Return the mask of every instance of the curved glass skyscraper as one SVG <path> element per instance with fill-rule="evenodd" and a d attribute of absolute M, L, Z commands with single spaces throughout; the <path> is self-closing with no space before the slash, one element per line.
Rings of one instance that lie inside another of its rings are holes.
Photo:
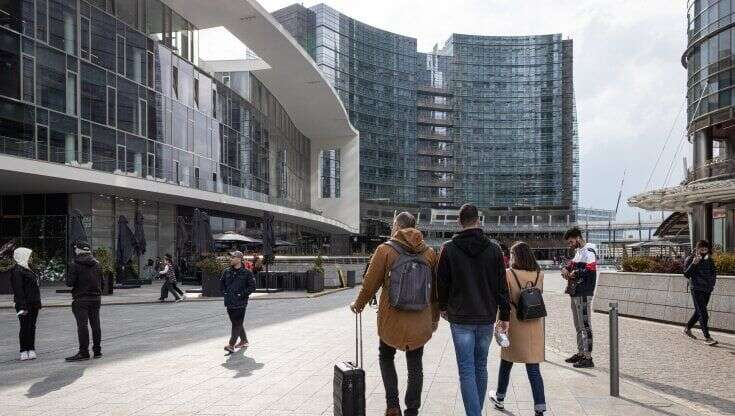
<path fill-rule="evenodd" d="M 387 223 L 396 209 L 409 209 L 420 213 L 423 219 L 443 222 L 435 228 L 439 234 L 453 227 L 452 211 L 465 202 L 475 203 L 482 209 L 486 219 L 498 229 L 537 231 L 543 225 L 548 231 L 542 239 L 552 241 L 550 233 L 559 231 L 575 221 L 574 211 L 578 200 L 578 150 L 572 67 L 573 45 L 559 34 L 536 36 L 481 36 L 453 34 L 444 46 L 427 53 L 417 52 L 415 39 L 384 31 L 352 19 L 323 4 L 309 8 L 293 5 L 273 13 L 313 56 L 322 71 L 338 92 L 360 136 L 362 231 L 370 233 L 375 222 Z M 306 35 L 309 22 L 314 22 L 313 36 Z"/>

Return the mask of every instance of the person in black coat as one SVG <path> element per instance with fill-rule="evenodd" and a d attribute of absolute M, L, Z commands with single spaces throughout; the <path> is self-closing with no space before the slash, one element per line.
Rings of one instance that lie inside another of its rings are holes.
<path fill-rule="evenodd" d="M 694 313 L 686 325 L 684 330 L 684 334 L 692 338 L 696 338 L 691 331 L 695 324 L 699 322 L 705 339 L 705 343 L 712 346 L 718 344 L 710 335 L 708 325 L 708 313 L 707 309 L 710 298 L 716 283 L 717 269 L 712 257 L 711 244 L 705 240 L 700 240 L 696 246 L 695 252 L 685 261 L 684 272 L 685 277 L 689 280 L 694 307 Z"/>
<path fill-rule="evenodd" d="M 33 251 L 27 248 L 21 247 L 14 250 L 13 257 L 16 264 L 11 271 L 11 282 L 13 290 L 15 307 L 20 325 L 19 337 L 20 349 L 20 361 L 32 360 L 37 358 L 35 350 L 35 342 L 36 324 L 39 310 L 42 308 L 38 276 L 30 269 L 29 262 L 32 252 Z"/>
<path fill-rule="evenodd" d="M 256 289 L 256 282 L 253 273 L 243 266 L 243 253 L 239 251 L 234 251 L 230 253 L 230 267 L 225 270 L 222 275 L 220 281 L 220 285 L 224 298 L 224 303 L 226 308 L 232 325 L 231 332 L 231 336 L 228 344 L 223 348 L 229 353 L 233 353 L 236 349 L 249 347 L 249 343 L 247 337 L 243 324 L 249 297 Z M 240 342 L 236 344 L 239 337 Z"/>
<path fill-rule="evenodd" d="M 93 342 L 93 353 L 95 359 L 102 357 L 101 346 L 101 332 L 100 317 L 101 297 L 104 290 L 105 281 L 101 266 L 92 254 L 89 244 L 85 242 L 74 242 L 75 259 L 70 265 L 66 278 L 66 285 L 72 288 L 72 311 L 76 319 L 79 345 L 78 354 L 65 359 L 70 362 L 90 359 L 89 348 L 89 326 L 91 326 Z"/>

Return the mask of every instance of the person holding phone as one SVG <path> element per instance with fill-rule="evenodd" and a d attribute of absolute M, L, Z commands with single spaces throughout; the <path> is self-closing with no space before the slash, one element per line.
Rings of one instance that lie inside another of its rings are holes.
<path fill-rule="evenodd" d="M 21 247 L 14 250 L 13 257 L 16 264 L 11 272 L 11 281 L 13 289 L 16 314 L 19 320 L 20 326 L 19 336 L 20 350 L 20 361 L 32 360 L 37 358 L 35 350 L 35 344 L 36 324 L 39 310 L 42 308 L 38 276 L 30 268 L 29 263 L 32 252 L 33 251 L 27 248 Z"/>
<path fill-rule="evenodd" d="M 713 346 L 718 343 L 710 336 L 708 324 L 708 304 L 716 283 L 717 269 L 712 257 L 711 244 L 706 240 L 700 240 L 696 245 L 695 252 L 685 261 L 685 270 L 684 275 L 689 281 L 694 307 L 694 311 L 684 330 L 684 334 L 690 338 L 697 339 L 692 333 L 692 329 L 697 322 L 699 323 L 707 345 Z"/>

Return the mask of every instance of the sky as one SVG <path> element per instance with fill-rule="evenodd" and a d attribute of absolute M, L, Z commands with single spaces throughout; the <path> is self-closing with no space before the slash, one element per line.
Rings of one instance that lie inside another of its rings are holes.
<path fill-rule="evenodd" d="M 580 206 L 614 209 L 622 177 L 626 171 L 618 219 L 636 219 L 639 211 L 624 204 L 628 197 L 645 190 L 678 184 L 683 178 L 683 158 L 691 159 L 691 147 L 684 139 L 686 122 L 684 113 L 686 72 L 679 61 L 686 46 L 686 15 L 685 0 L 405 0 L 329 0 L 324 3 L 353 18 L 388 31 L 417 38 L 419 52 L 429 52 L 434 44 L 442 45 L 452 33 L 491 35 L 524 35 L 558 33 L 574 40 L 574 78 L 580 142 Z M 243 51 L 235 47 L 216 47 L 203 45 L 234 45 L 225 41 L 229 35 L 215 30 L 204 36 L 200 45 L 202 59 L 223 59 Z M 294 3 L 288 0 L 259 0 L 267 10 L 273 11 Z M 660 213 L 642 212 L 642 218 L 660 217 Z M 323 1 L 305 1 L 302 5 L 309 7 Z"/>

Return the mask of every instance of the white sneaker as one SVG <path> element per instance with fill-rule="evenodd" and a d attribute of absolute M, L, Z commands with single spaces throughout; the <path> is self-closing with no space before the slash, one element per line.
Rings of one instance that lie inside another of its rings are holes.
<path fill-rule="evenodd" d="M 20 353 L 20 357 L 19 359 L 20 361 L 24 361 L 29 360 L 29 357 L 28 352 L 24 351 Z"/>
<path fill-rule="evenodd" d="M 28 358 L 29 360 L 33 360 L 37 358 L 36 352 L 34 350 L 30 350 L 29 352 L 28 350 Z"/>

